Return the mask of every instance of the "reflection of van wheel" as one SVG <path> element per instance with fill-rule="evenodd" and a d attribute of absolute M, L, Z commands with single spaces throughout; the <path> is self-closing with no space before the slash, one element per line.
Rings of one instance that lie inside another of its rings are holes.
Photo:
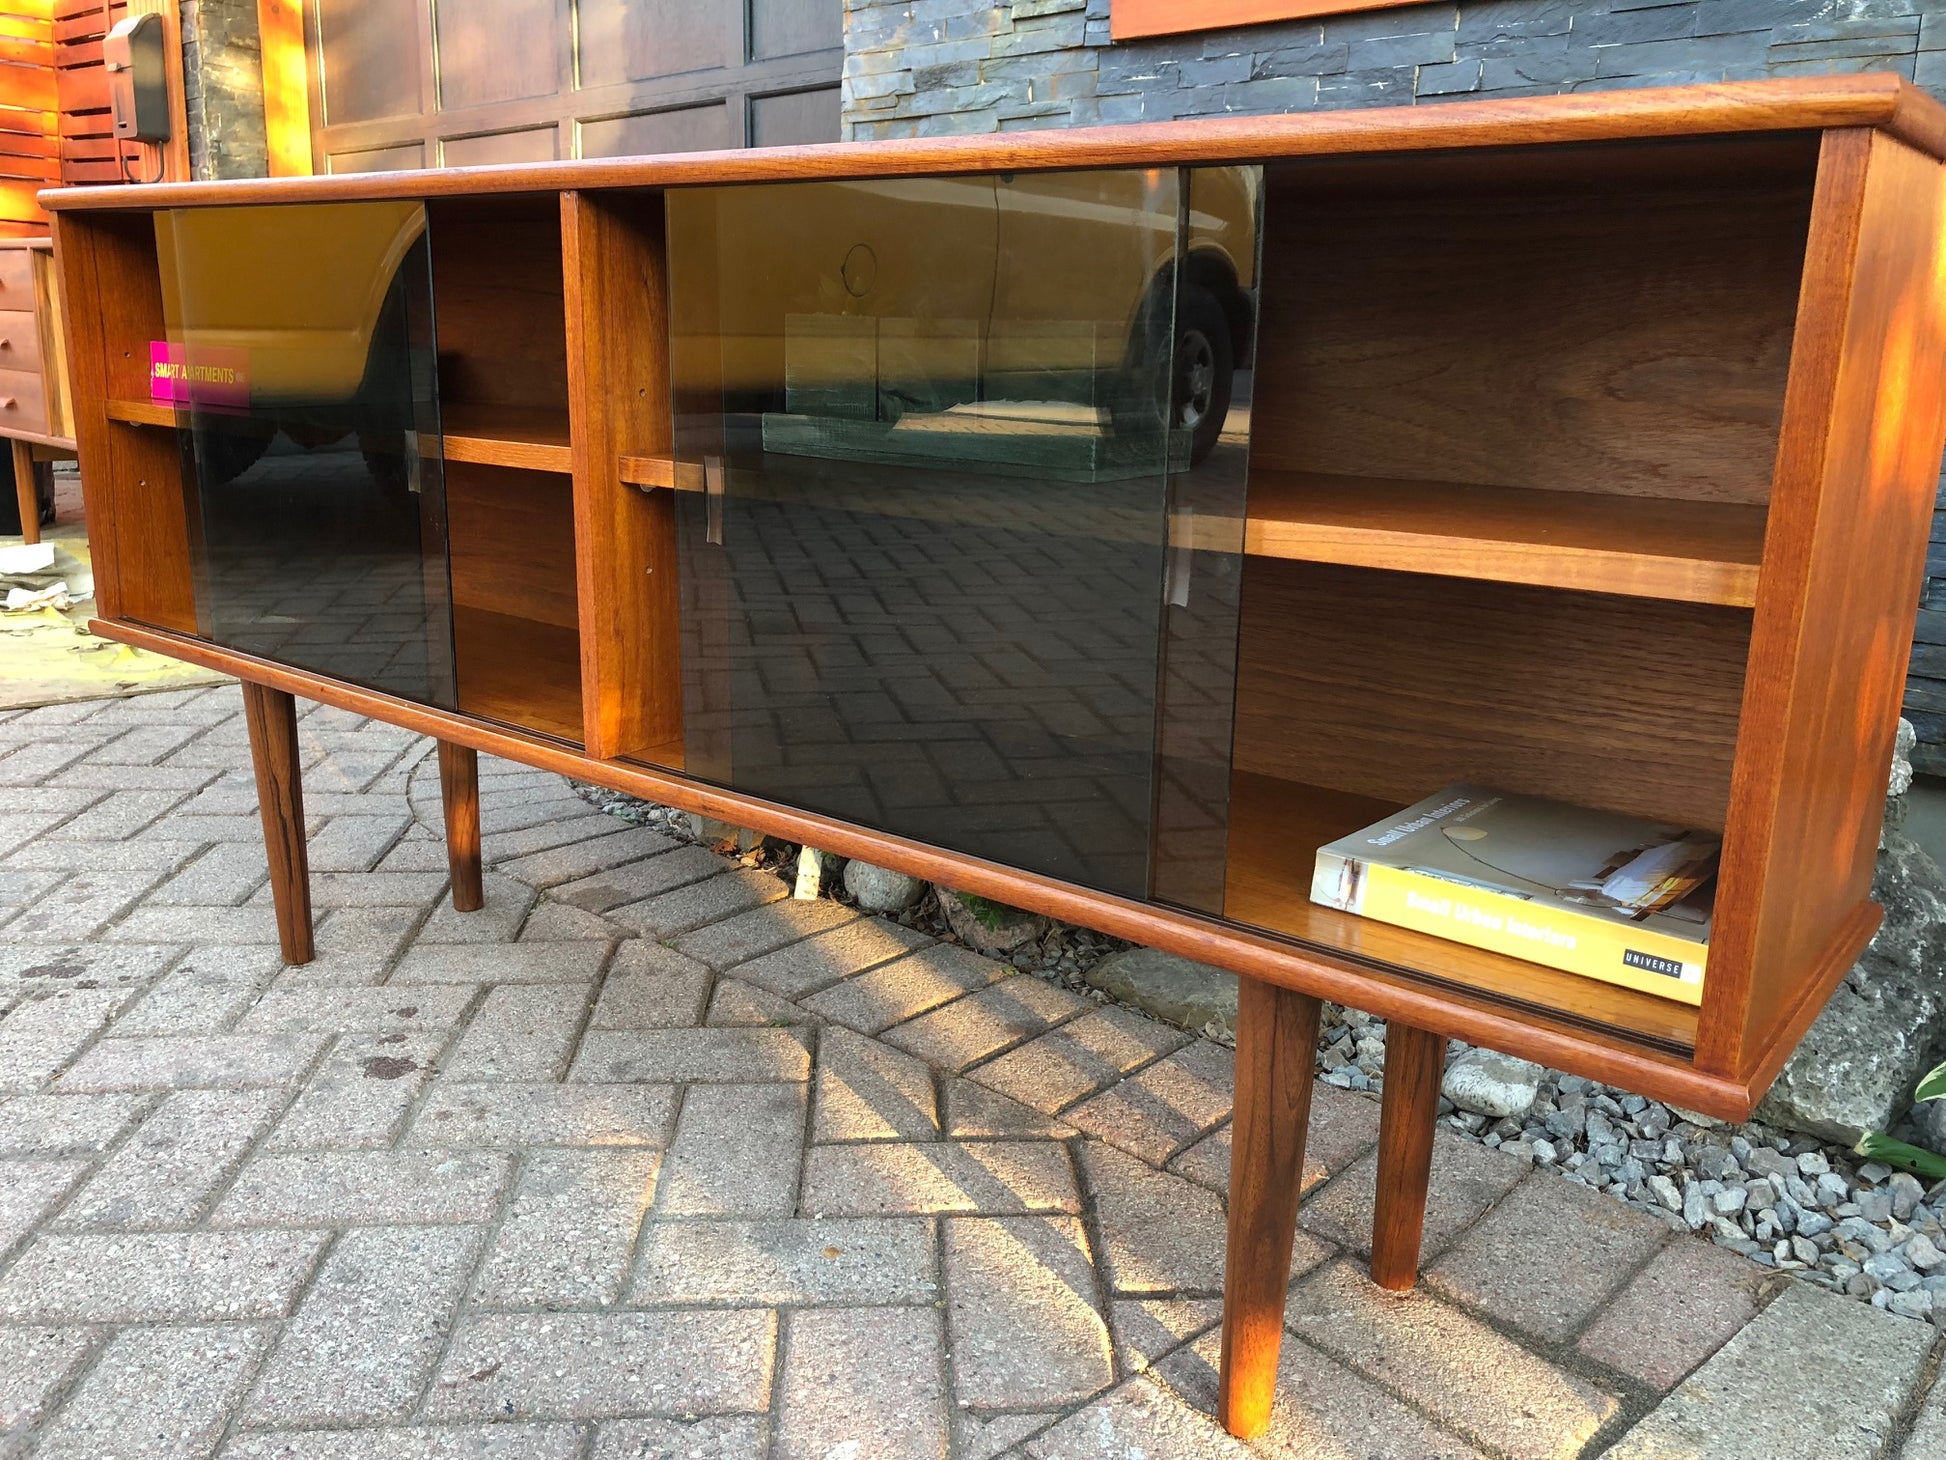
<path fill-rule="evenodd" d="M 194 451 L 206 487 L 213 488 L 225 486 L 245 473 L 263 457 L 276 433 L 276 427 L 267 423 L 240 420 L 213 427 L 208 423 L 199 424 L 194 431 Z"/>
<path fill-rule="evenodd" d="M 1234 353 L 1228 318 L 1215 296 L 1201 286 L 1186 283 L 1179 298 L 1172 386 L 1172 426 L 1191 433 L 1191 463 L 1201 463 L 1214 449 L 1228 413 L 1233 385 Z"/>

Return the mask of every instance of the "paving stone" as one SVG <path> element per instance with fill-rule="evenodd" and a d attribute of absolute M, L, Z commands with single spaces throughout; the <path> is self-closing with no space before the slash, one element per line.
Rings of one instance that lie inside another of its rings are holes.
<path fill-rule="evenodd" d="M 453 1080 L 526 1081 L 558 1079 L 566 1070 L 587 1013 L 590 991 L 582 985 L 502 985 L 493 988 L 455 1046 L 441 1060 L 442 1073 Z"/>
<path fill-rule="evenodd" d="M 1786 1281 L 1778 1274 L 1760 1267 L 1737 1254 L 1704 1242 L 1677 1240 L 1669 1243 L 1628 1283 L 1581 1337 L 1576 1349 L 1584 1355 L 1639 1380 L 1658 1391 L 1668 1391 L 1759 1313 L 1772 1290 Z"/>
<path fill-rule="evenodd" d="M 642 1419 L 609 1421 L 598 1427 L 590 1460 L 764 1460 L 768 1452 L 767 1421 L 754 1414 L 688 1419 Z"/>
<path fill-rule="evenodd" d="M 1125 1372 L 1138 1373 L 1154 1364 L 1158 1359 L 1219 1324 L 1223 1315 L 1221 1298 L 1192 1299 L 1118 1300 L 1109 1305 L 1108 1320 L 1116 1357 Z"/>
<path fill-rule="evenodd" d="M 711 994 L 705 1022 L 712 1027 L 786 1027 L 819 1023 L 817 1016 L 774 994 L 730 976 L 720 976 Z"/>
<path fill-rule="evenodd" d="M 1764 1312 L 1724 1345 L 1605 1454 L 1617 1460 L 1661 1460 L 1675 1454 L 1708 1456 L 1710 1460 L 1767 1460 L 1786 1455 L 1816 1455 L 1837 1460 L 1861 1460 L 1882 1455 L 1923 1370 L 1935 1329 L 1803 1283 L 1790 1283 Z"/>
<path fill-rule="evenodd" d="M 35 1454 L 53 1460 L 171 1460 L 208 1455 L 222 1435 L 232 1408 L 270 1342 L 272 1332 L 264 1325 L 227 1324 L 166 1329 L 131 1329 L 113 1338 L 92 1370 L 46 1428 Z"/>
<path fill-rule="evenodd" d="M 935 944 L 839 982 L 804 1000 L 804 1007 L 821 1017 L 866 1034 L 876 1034 L 967 994 L 1016 976 L 1013 968 L 949 944 Z"/>
<path fill-rule="evenodd" d="M 677 951 L 717 970 L 727 969 L 859 918 L 858 910 L 830 900 L 799 900 L 788 897 L 688 932 L 673 943 Z"/>
<path fill-rule="evenodd" d="M 963 1460 L 993 1460 L 1004 1455 L 1009 1460 L 1024 1460 L 1024 1453 L 1011 1447 L 1049 1427 L 1061 1417 L 1058 1413 L 1004 1413 L 989 1415 L 976 1415 L 966 1409 L 956 1409 L 953 1416 L 958 1456 Z"/>
<path fill-rule="evenodd" d="M 505 867 L 513 860 L 531 857 L 536 853 L 610 835 L 614 832 L 615 820 L 604 813 L 589 811 L 581 815 L 564 815 L 548 804 L 536 803 L 521 807 L 517 813 L 511 807 L 505 816 L 496 816 L 491 807 L 483 807 L 483 857 L 487 863 Z M 496 823 L 511 820 L 525 821 L 523 825 L 496 829 Z M 582 875 L 570 863 L 563 877 Z M 549 876 L 551 872 L 544 870 L 537 875 Z M 545 869 L 557 864 L 539 864 Z"/>
<path fill-rule="evenodd" d="M 643 1229 L 634 1276 L 625 1301 L 641 1305 L 696 1303 L 746 1306 L 932 1303 L 938 1298 L 933 1223 L 926 1219 L 827 1218 L 652 1221 Z"/>
<path fill-rule="evenodd" d="M 627 937 L 627 931 L 595 915 L 542 898 L 522 925 L 518 938 L 520 942 L 616 941 Z"/>
<path fill-rule="evenodd" d="M 1222 1202 L 1211 1192 L 1184 1179 L 1158 1171 L 1102 1142 L 1087 1140 L 1079 1146 L 1081 1170 L 1094 1201 L 1103 1248 L 1103 1267 L 1115 1296 L 1221 1292 L 1227 1225 Z M 1292 1274 L 1305 1273 L 1330 1256 L 1331 1248 L 1300 1230 L 1293 1244 Z"/>
<path fill-rule="evenodd" d="M 114 1143 L 147 1112 L 150 1098 L 138 1095 L 52 1095 L 20 1096 L 0 1104 L 0 1156 L 46 1156 L 101 1151 Z"/>
<path fill-rule="evenodd" d="M 1529 1162 L 1442 1130 L 1435 1135 L 1431 1168 L 1431 1182 L 1423 1232 L 1422 1253 L 1428 1263 L 1437 1257 L 1458 1233 L 1533 1171 Z M 1372 1151 L 1356 1160 L 1300 1210 L 1300 1226 L 1356 1253 L 1368 1254 L 1376 1185 L 1376 1151 Z"/>
<path fill-rule="evenodd" d="M 753 869 L 727 871 L 672 892 L 621 907 L 607 915 L 613 921 L 641 935 L 661 940 L 677 939 L 681 934 L 787 897 L 791 889 L 771 872 Z"/>
<path fill-rule="evenodd" d="M 593 940 L 557 943 L 528 942 L 484 945 L 417 944 L 405 954 L 389 980 L 391 984 L 480 983 L 589 983 L 599 974 L 610 949 L 606 943 Z"/>
<path fill-rule="evenodd" d="M 1142 1064 L 1187 1044 L 1190 1037 L 1123 1008 L 1097 1008 L 980 1067 L 970 1078 L 1047 1114 L 1056 1114 Z"/>
<path fill-rule="evenodd" d="M 212 1226 L 345 1226 L 382 1223 L 453 1223 L 489 1220 L 507 1183 L 510 1162 L 505 1155 L 482 1151 L 318 1151 L 263 1154 L 248 1163 L 209 1219 Z"/>
<path fill-rule="evenodd" d="M 365 872 L 313 872 L 311 878 L 312 900 L 316 909 L 389 906 L 421 908 L 441 894 L 446 884 L 446 876 L 439 873 Z M 262 902 L 270 900 L 270 890 L 266 886 L 253 899 Z"/>
<path fill-rule="evenodd" d="M 1126 1079 L 1120 1080 L 1066 1112 L 1071 1123 L 1159 1166 L 1228 1116 L 1234 1097 L 1234 1052 L 1207 1040 L 1196 1040 Z M 1074 1035 L 1086 1020 L 1077 1020 L 1043 1039 Z M 1044 1042 L 1036 1041 L 1002 1060 L 1014 1059 Z M 976 1079 L 985 1074 L 989 1066 L 976 1073 Z"/>
<path fill-rule="evenodd" d="M 589 1031 L 583 1038 L 568 1078 L 576 1082 L 607 1083 L 633 1081 L 680 1083 L 707 1082 L 804 1081 L 810 1076 L 810 1055 L 798 1030 L 764 1029 Z"/>
<path fill-rule="evenodd" d="M 1513 1189 L 1423 1275 L 1429 1289 L 1503 1324 L 1534 1335 L 1550 1344 L 1567 1343 L 1611 1294 L 1668 1239 L 1668 1228 L 1660 1221 L 1588 1188 L 1550 1174 L 1538 1174 Z"/>
<path fill-rule="evenodd" d="M 496 856 L 498 871 L 541 889 L 547 889 L 646 858 L 673 851 L 681 845 L 664 834 L 644 828 L 609 830 L 606 835 L 587 837 L 505 861 Z M 606 824 L 611 829 L 617 825 L 611 818 Z"/>
<path fill-rule="evenodd" d="M 761 1411 L 769 1406 L 777 1322 L 770 1310 L 684 1310 L 671 1312 L 482 1315 L 468 1320 L 455 1335 L 425 1404 L 431 1418 L 442 1419 L 593 1418 L 665 1414 L 674 1417 Z"/>
<path fill-rule="evenodd" d="M 158 879 L 154 872 L 122 872 L 90 869 L 69 878 L 16 916 L 9 926 L 9 935 L 54 940 L 83 940 L 97 932 L 127 908 Z"/>
<path fill-rule="evenodd" d="M 123 988 L 145 984 L 181 956 L 181 947 L 170 945 L 141 946 L 51 944 L 10 940 L 0 942 L 0 992 L 38 991 L 66 987 L 81 981 L 103 988 Z"/>
<path fill-rule="evenodd" d="M 806 1086 L 794 1084 L 696 1085 L 685 1092 L 676 1132 L 663 1172 L 655 1208 L 658 1216 L 683 1215 L 788 1216 L 796 1207 L 806 1119 Z"/>
<path fill-rule="evenodd" d="M 10 1321 L 89 1323 L 191 1322 L 284 1316 L 330 1237 L 319 1231 L 194 1233 L 48 1234 L 35 1239 L 0 1279 L 0 1316 Z"/>
<path fill-rule="evenodd" d="M 1917 1414 L 1901 1455 L 1901 1460 L 1924 1460 L 1928 1457 L 1946 1455 L 1946 1388 L 1935 1379 L 1930 1395 Z"/>
<path fill-rule="evenodd" d="M 238 907 L 139 906 L 114 925 L 101 930 L 98 936 L 106 940 L 149 943 L 277 944 L 278 937 L 273 908 L 267 901 Z"/>
<path fill-rule="evenodd" d="M 931 942 L 926 935 L 881 918 L 861 918 L 738 966 L 736 977 L 787 998 L 799 998 L 859 972 L 900 957 Z"/>
<path fill-rule="evenodd" d="M 469 1425 L 393 1427 L 339 1430 L 270 1431 L 236 1437 L 221 1451 L 219 1460 L 579 1460 L 581 1440 L 577 1427 L 569 1424 L 481 1424 Z"/>
<path fill-rule="evenodd" d="M 194 1223 L 255 1142 L 282 1111 L 286 1097 L 283 1091 L 186 1090 L 170 1094 L 71 1200 L 60 1215 L 64 1227 L 147 1229 L 179 1227 Z"/>
<path fill-rule="evenodd" d="M 89 1168 L 83 1161 L 17 1160 L 0 1162 L 0 1260 L 33 1230 L 35 1226 L 86 1174 Z"/>
<path fill-rule="evenodd" d="M 1265 1456 L 1357 1455 L 1358 1460 L 1485 1460 L 1480 1451 L 1445 1431 L 1343 1365 L 1303 1343 L 1287 1339 L 1281 1349 L 1276 1385 L 1278 1397 L 1267 1433 L 1250 1443 L 1252 1451 Z M 1193 1344 L 1161 1360 L 1155 1369 L 1158 1379 L 1203 1413 L 1214 1414 L 1217 1408 L 1220 1335 L 1212 1331 Z"/>
<path fill-rule="evenodd" d="M 436 1066 L 439 1055 L 451 1036 L 449 1031 L 414 1034 L 349 1035 L 341 1037 L 265 1142 L 266 1150 L 378 1148 L 391 1145 Z"/>
<path fill-rule="evenodd" d="M 582 1085 L 500 1083 L 468 1084 L 447 1079 L 436 1083 L 414 1120 L 409 1142 L 429 1146 L 500 1146 L 665 1147 L 675 1126 L 677 1093 L 674 1087 L 630 1084 Z"/>
<path fill-rule="evenodd" d="M 1088 1001 L 1036 978 L 1017 975 L 889 1030 L 884 1038 L 940 1069 L 956 1072 L 1013 1044 L 1045 1031 L 1058 1021 L 1094 1008 Z"/>
<path fill-rule="evenodd" d="M 1615 1398 L 1531 1354 L 1478 1321 L 1421 1292 L 1402 1295 L 1383 1292 L 1352 1264 L 1339 1260 L 1300 1282 L 1287 1309 L 1291 1330 L 1480 1445 L 1513 1457 L 1560 1460 L 1580 1455 L 1589 1440 L 1620 1408 Z M 1451 1373 L 1455 1355 L 1465 1355 L 1466 1380 L 1456 1384 Z"/>
<path fill-rule="evenodd" d="M 999 1137 L 1008 1138 L 1039 1136 L 1060 1139 L 1076 1134 L 1074 1127 L 967 1079 L 947 1078 L 943 1082 L 946 1116 L 946 1134 L 955 1138 Z"/>
<path fill-rule="evenodd" d="M 73 1060 L 130 998 L 124 990 L 65 989 L 20 1003 L 0 1021 L 0 1093 L 37 1091 Z"/>
<path fill-rule="evenodd" d="M 90 1330 L 64 1327 L 0 1327 L 0 1460 L 19 1460 L 33 1443 L 41 1425 L 65 1387 L 95 1351 L 97 1335 Z"/>
<path fill-rule="evenodd" d="M 86 1052 L 56 1083 L 59 1091 L 77 1093 L 193 1088 L 257 1088 L 295 1084 L 326 1042 L 319 1036 L 306 1034 L 240 1034 L 234 1035 L 118 1039 L 102 1041 Z"/>
<path fill-rule="evenodd" d="M 584 911 L 601 914 L 621 906 L 651 898 L 715 875 L 725 869 L 725 859 L 700 846 L 682 846 L 648 858 L 614 866 L 585 877 L 550 887 L 550 898 Z"/>
<path fill-rule="evenodd" d="M 661 1152 L 653 1150 L 563 1150 L 534 1152 L 525 1159 L 513 1195 L 476 1284 L 474 1302 L 485 1307 L 544 1307 L 555 1309 L 613 1303 L 628 1274 L 630 1255 L 644 1214 L 654 1196 Z"/>
<path fill-rule="evenodd" d="M 1210 1416 L 1194 1408 L 1146 1374 L 1124 1384 L 1072 1414 L 1056 1426 L 1027 1441 L 1024 1452 L 1035 1460 L 1128 1460 L 1168 1457 L 1172 1460 L 1251 1460 L 1252 1450 L 1224 1432 Z"/>
<path fill-rule="evenodd" d="M 449 897 L 441 897 L 415 938 L 422 945 L 442 944 L 498 945 L 510 942 L 520 934 L 529 915 L 538 901 L 538 894 L 527 885 L 493 872 L 484 872 L 481 879 L 484 906 L 464 913 L 455 909 Z M 433 843 L 443 867 L 445 856 L 443 844 Z"/>
<path fill-rule="evenodd" d="M 1114 1382 L 1108 1328 L 1099 1310 L 1098 1283 L 1082 1222 L 1074 1218 L 1018 1217 L 1012 1218 L 953 1218 L 944 1223 L 944 1259 L 955 1394 L 960 1405 L 983 1409 L 1051 1409 L 1077 1403 Z"/>
<path fill-rule="evenodd" d="M 426 1378 L 438 1359 L 465 1284 L 482 1244 L 478 1228 L 402 1226 L 348 1231 L 338 1240 L 281 1335 L 240 1415 L 246 1425 L 312 1425 L 405 1418 L 412 1412 Z"/>
<path fill-rule="evenodd" d="M 945 1460 L 948 1450 L 948 1405 L 942 1382 L 942 1338 L 939 1314 L 931 1308 L 802 1309 L 791 1314 L 783 1347 L 783 1366 L 773 1451 L 774 1460 L 827 1460 L 847 1454 L 879 1460 Z"/>
<path fill-rule="evenodd" d="M 938 1116 L 931 1068 L 915 1058 L 844 1028 L 831 1028 L 821 1035 L 818 1053 L 813 1141 L 824 1142 L 855 1140 L 928 1140 L 938 1135 Z"/>
<path fill-rule="evenodd" d="M 98 801 L 90 808 L 46 833 L 50 840 L 115 841 L 134 837 L 187 799 L 182 791 L 124 789 Z"/>
<path fill-rule="evenodd" d="M 115 1020 L 107 1032 L 110 1038 L 216 1034 L 228 1030 L 284 967 L 277 951 L 269 948 L 220 948 L 196 949 Z"/>
<path fill-rule="evenodd" d="M 319 833 L 309 838 L 307 844 L 307 861 L 312 873 L 363 872 L 373 870 L 411 823 L 409 816 L 395 813 L 334 816 Z"/>
<path fill-rule="evenodd" d="M 602 984 L 600 994 L 588 1027 L 596 1029 L 641 1029 L 693 1027 L 701 1023 L 714 974 L 705 966 L 669 948 L 642 940 L 629 940 L 619 948 Z"/>
<path fill-rule="evenodd" d="M 1080 1212 L 1080 1200 L 1065 1147 L 1056 1142 L 985 1142 L 887 1143 L 814 1147 L 807 1153 L 801 1210 L 814 1215 L 981 1214 L 1002 1215 Z"/>
<path fill-rule="evenodd" d="M 290 1032 L 323 1034 L 413 1032 L 451 1028 L 460 1023 L 477 990 L 475 985 L 416 988 L 377 987 L 277 989 L 264 994 L 238 1024 L 238 1033 Z"/>

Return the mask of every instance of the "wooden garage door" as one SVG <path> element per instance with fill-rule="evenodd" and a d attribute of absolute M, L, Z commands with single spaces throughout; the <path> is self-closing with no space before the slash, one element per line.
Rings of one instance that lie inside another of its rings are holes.
<path fill-rule="evenodd" d="M 492 163 L 837 140 L 843 0 L 477 0 L 312 0 L 306 7 L 313 90 L 314 150 L 319 171 L 343 172 Z"/>

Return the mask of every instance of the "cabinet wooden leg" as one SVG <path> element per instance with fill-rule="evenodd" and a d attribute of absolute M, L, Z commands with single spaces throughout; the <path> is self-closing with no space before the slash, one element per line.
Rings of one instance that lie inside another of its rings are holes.
<path fill-rule="evenodd" d="M 14 439 L 11 443 L 14 481 L 19 508 L 22 539 L 27 545 L 40 542 L 39 502 L 36 490 L 34 465 L 31 448 L 28 443 Z"/>
<path fill-rule="evenodd" d="M 481 840 L 477 752 L 471 748 L 440 741 L 437 747 L 453 907 L 462 913 L 481 909 L 484 902 L 481 868 Z"/>
<path fill-rule="evenodd" d="M 1236 1080 L 1220 1375 L 1219 1416 L 1229 1433 L 1246 1439 L 1261 1434 L 1269 1424 L 1273 1406 L 1313 1085 L 1320 1009 L 1319 1000 L 1246 977 L 1240 980 Z"/>
<path fill-rule="evenodd" d="M 1376 1285 L 1394 1291 L 1408 1291 L 1416 1284 L 1445 1049 L 1444 1037 L 1394 1022 L 1388 1026 L 1374 1216 L 1371 1274 Z"/>
<path fill-rule="evenodd" d="M 243 686 L 247 726 L 256 778 L 282 955 L 287 964 L 307 964 L 314 956 L 305 818 L 303 808 L 294 698 L 290 694 L 246 681 Z"/>

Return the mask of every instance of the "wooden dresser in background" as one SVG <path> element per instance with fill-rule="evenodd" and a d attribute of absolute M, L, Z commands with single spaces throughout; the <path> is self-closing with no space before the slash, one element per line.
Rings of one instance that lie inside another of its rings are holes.
<path fill-rule="evenodd" d="M 75 453 L 67 377 L 67 351 L 54 280 L 50 239 L 0 239 L 0 436 L 11 441 L 13 472 L 24 542 L 39 541 L 39 512 L 35 488 L 35 462 Z"/>

